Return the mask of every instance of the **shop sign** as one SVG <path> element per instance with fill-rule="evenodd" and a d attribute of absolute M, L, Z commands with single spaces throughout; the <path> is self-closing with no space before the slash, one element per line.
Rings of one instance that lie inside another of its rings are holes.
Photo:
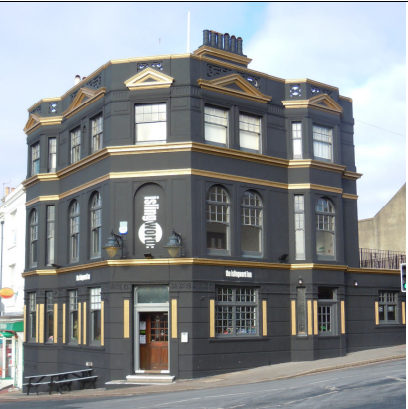
<path fill-rule="evenodd" d="M 7 299 L 8 299 L 14 296 L 15 293 L 14 293 L 13 289 L 9 288 L 4 288 L 0 289 L 0 298 Z"/>
<path fill-rule="evenodd" d="M 252 272 L 246 271 L 228 270 L 225 271 L 226 277 L 243 278 L 252 278 Z"/>
<path fill-rule="evenodd" d="M 77 274 L 76 277 L 76 281 L 82 281 L 89 280 L 91 279 L 91 275 L 88 273 L 86 274 Z"/>

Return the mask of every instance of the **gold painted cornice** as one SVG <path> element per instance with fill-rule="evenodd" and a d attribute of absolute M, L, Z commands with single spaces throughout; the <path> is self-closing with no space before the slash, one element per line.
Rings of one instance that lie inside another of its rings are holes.
<path fill-rule="evenodd" d="M 342 174 L 346 172 L 346 167 L 343 165 L 334 164 L 315 160 L 309 159 L 296 159 L 294 160 L 289 160 L 289 168 L 313 168 L 321 170 L 329 171 Z"/>
<path fill-rule="evenodd" d="M 327 95 L 326 94 L 322 94 L 313 97 L 308 100 L 302 100 L 282 101 L 282 103 L 286 109 L 291 109 L 308 108 L 315 109 L 334 114 L 342 116 L 343 112 L 343 108 L 336 102 Z"/>
<path fill-rule="evenodd" d="M 342 197 L 346 199 L 358 200 L 358 195 L 351 194 L 345 193 L 344 194 L 343 192 Z"/>
<path fill-rule="evenodd" d="M 239 64 L 243 64 L 247 66 L 252 60 L 250 58 L 230 52 L 209 46 L 203 46 L 192 52 L 195 56 L 203 56 L 207 55 L 228 60 Z"/>
<path fill-rule="evenodd" d="M 353 102 L 352 98 L 347 97 L 339 95 L 339 99 L 341 99 L 351 103 L 353 103 Z"/>
<path fill-rule="evenodd" d="M 172 84 L 174 82 L 174 78 L 155 70 L 151 68 L 146 68 L 141 71 L 124 82 L 126 86 L 130 91 L 139 90 L 151 89 L 164 88 L 169 88 Z"/>
<path fill-rule="evenodd" d="M 28 108 L 28 112 L 32 111 L 33 110 L 39 106 L 41 104 L 45 102 L 56 102 L 61 101 L 62 98 L 60 97 L 56 97 L 52 98 L 44 98 L 39 101 Z"/>
<path fill-rule="evenodd" d="M 317 190 L 335 193 L 341 194 L 343 193 L 343 189 L 334 187 L 330 187 L 322 185 L 308 183 L 304 183 L 302 184 L 289 184 L 288 187 L 289 190 Z"/>
<path fill-rule="evenodd" d="M 56 269 L 38 270 L 33 270 L 22 273 L 23 277 L 42 275 L 56 275 L 77 272 L 99 268 L 114 267 L 127 267 L 148 266 L 171 265 L 200 265 L 228 267 L 247 268 L 253 268 L 287 270 L 320 270 L 343 271 L 347 273 L 380 274 L 387 274 L 398 275 L 400 270 L 351 268 L 345 265 L 321 264 L 310 263 L 296 264 L 290 264 L 263 262 L 244 261 L 221 259 L 191 258 L 164 258 L 162 259 L 132 259 L 102 260 L 97 262 Z"/>
<path fill-rule="evenodd" d="M 346 179 L 356 180 L 362 177 L 363 175 L 364 174 L 354 172 L 346 171 L 345 171 L 342 177 Z"/>
<path fill-rule="evenodd" d="M 57 125 L 61 124 L 63 117 L 61 116 L 46 117 L 42 117 L 36 114 L 31 114 L 23 130 L 27 135 L 28 135 L 34 131 L 41 126 Z"/>
<path fill-rule="evenodd" d="M 272 97 L 263 94 L 256 88 L 238 74 L 232 74 L 227 76 L 226 76 L 212 80 L 207 80 L 199 79 L 198 83 L 202 89 L 204 89 L 224 94 L 242 98 L 261 103 L 266 103 L 270 101 Z M 232 84 L 238 86 L 242 91 L 235 90 L 227 87 Z"/>

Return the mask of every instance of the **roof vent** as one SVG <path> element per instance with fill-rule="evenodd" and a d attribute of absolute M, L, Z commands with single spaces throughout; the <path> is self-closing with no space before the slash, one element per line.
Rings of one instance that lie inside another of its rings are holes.
<path fill-rule="evenodd" d="M 203 30 L 203 45 L 212 47 L 234 53 L 240 55 L 244 56 L 243 51 L 243 41 L 241 37 L 236 38 L 233 34 L 231 37 L 228 33 L 223 34 L 215 31 L 209 30 Z"/>

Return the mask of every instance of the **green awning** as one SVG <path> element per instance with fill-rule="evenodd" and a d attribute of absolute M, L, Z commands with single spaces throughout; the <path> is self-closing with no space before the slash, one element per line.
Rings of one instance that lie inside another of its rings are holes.
<path fill-rule="evenodd" d="M 7 322 L 9 323 L 4 322 L 0 322 L 0 332 L 3 330 L 8 331 L 23 332 L 24 330 L 24 322 L 22 321 L 19 321 L 15 322 L 11 322 L 13 323 Z"/>
<path fill-rule="evenodd" d="M 13 337 L 13 333 L 2 331 L 0 331 L 0 338 L 2 337 L 7 338 L 11 338 Z"/>

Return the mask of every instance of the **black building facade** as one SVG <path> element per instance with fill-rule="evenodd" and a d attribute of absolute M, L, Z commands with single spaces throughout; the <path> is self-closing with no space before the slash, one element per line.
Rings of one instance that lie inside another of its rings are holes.
<path fill-rule="evenodd" d="M 242 39 L 204 30 L 204 44 L 192 54 L 167 55 L 109 61 L 60 97 L 44 99 L 29 108 L 29 119 L 24 130 L 27 135 L 27 230 L 25 330 L 25 375 L 75 370 L 91 362 L 101 384 L 146 372 L 191 378 L 277 363 L 335 357 L 353 351 L 405 343 L 405 294 L 400 292 L 398 271 L 359 269 L 356 180 L 362 175 L 357 174 L 354 159 L 352 100 L 339 94 L 338 88 L 307 79 L 285 80 L 247 68 L 251 60 L 242 53 Z M 166 247 L 173 229 L 182 237 L 175 235 L 172 242 L 183 246 L 173 258 Z M 112 245 L 123 247 L 111 258 L 103 248 L 113 230 Z"/>

